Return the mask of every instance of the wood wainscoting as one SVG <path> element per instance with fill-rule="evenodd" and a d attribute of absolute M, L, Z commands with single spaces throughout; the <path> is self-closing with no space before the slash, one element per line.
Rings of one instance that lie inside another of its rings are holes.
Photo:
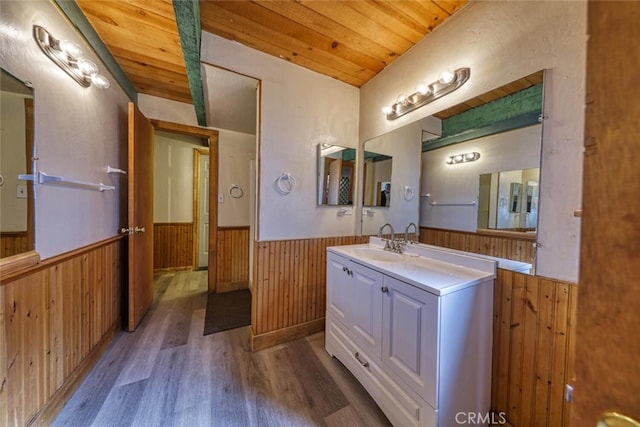
<path fill-rule="evenodd" d="M 492 383 L 492 411 L 504 413 L 509 423 L 515 427 L 552 426 L 569 426 L 569 404 L 564 400 L 565 387 L 572 375 L 575 347 L 575 331 L 578 288 L 576 284 L 499 269 L 494 291 L 494 309 Z"/>
<path fill-rule="evenodd" d="M 29 238 L 27 232 L 4 232 L 0 233 L 0 258 L 4 258 L 29 251 Z"/>
<path fill-rule="evenodd" d="M 186 223 L 154 223 L 153 238 L 154 236 L 154 270 L 169 269 L 182 269 L 194 267 L 194 225 L 191 221 Z"/>
<path fill-rule="evenodd" d="M 446 229 L 442 229 L 425 227 L 420 227 L 420 234 L 419 241 L 422 243 L 475 253 L 497 257 L 534 264 L 535 250 L 535 233 L 530 236 L 513 234 L 507 232 L 486 234 Z"/>
<path fill-rule="evenodd" d="M 75 386 L 95 362 L 121 326 L 122 265 L 125 239 L 117 237 L 46 260 L 29 269 L 6 279 L 0 285 L 0 425 L 23 426 L 35 420 L 39 424 L 48 424 Z"/>
<path fill-rule="evenodd" d="M 368 243 L 369 236 L 344 236 L 346 237 L 316 238 L 294 240 L 254 242 L 252 301 L 251 346 L 254 351 L 323 330 L 326 304 L 326 247 L 363 243 Z"/>
<path fill-rule="evenodd" d="M 222 292 L 246 288 L 248 287 L 249 275 L 249 258 L 250 230 L 249 226 L 240 226 L 238 227 L 218 227 L 217 240 L 217 292 Z"/>

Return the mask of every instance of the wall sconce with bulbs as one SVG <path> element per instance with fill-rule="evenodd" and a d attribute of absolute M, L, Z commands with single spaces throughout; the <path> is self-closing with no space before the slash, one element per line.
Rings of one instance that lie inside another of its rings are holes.
<path fill-rule="evenodd" d="M 470 68 L 461 68 L 452 72 L 448 71 L 441 74 L 440 78 L 436 81 L 430 84 L 422 82 L 416 86 L 416 92 L 408 96 L 402 94 L 398 96 L 395 103 L 390 106 L 385 106 L 382 110 L 388 120 L 394 120 L 445 95 L 454 91 L 467 82 L 470 76 Z"/>
<path fill-rule="evenodd" d="M 84 88 L 92 85 L 102 89 L 108 89 L 110 85 L 109 79 L 98 73 L 99 69 L 95 63 L 87 59 L 82 57 L 82 51 L 79 45 L 73 42 L 66 40 L 59 40 L 53 37 L 47 30 L 40 26 L 34 24 L 33 29 L 34 37 L 43 52 L 55 63 Z"/>
<path fill-rule="evenodd" d="M 471 152 L 469 153 L 465 153 L 452 156 L 448 157 L 447 161 L 445 162 L 448 164 L 455 164 L 471 162 L 478 160 L 480 157 L 480 153 L 478 152 Z"/>

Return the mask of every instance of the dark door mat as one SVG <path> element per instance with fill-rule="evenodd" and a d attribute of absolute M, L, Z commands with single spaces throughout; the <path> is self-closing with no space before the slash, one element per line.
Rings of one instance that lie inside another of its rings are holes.
<path fill-rule="evenodd" d="M 205 316 L 204 335 L 245 326 L 250 325 L 251 321 L 251 292 L 247 289 L 222 293 L 212 293 L 208 294 L 207 306 Z"/>

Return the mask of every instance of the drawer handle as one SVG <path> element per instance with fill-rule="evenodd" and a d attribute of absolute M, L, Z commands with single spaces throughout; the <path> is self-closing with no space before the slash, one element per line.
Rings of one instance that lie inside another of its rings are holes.
<path fill-rule="evenodd" d="M 363 367 L 367 368 L 369 367 L 369 363 L 360 359 L 360 355 L 359 352 L 356 352 L 354 355 L 356 359 Z"/>
<path fill-rule="evenodd" d="M 385 286 L 381 287 L 382 294 L 383 293 L 388 293 L 389 291 L 388 287 Z"/>

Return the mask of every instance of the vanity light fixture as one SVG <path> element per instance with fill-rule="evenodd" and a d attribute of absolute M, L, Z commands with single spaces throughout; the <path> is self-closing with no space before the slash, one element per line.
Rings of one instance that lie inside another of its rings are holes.
<path fill-rule="evenodd" d="M 40 26 L 34 24 L 33 29 L 34 37 L 42 51 L 55 63 L 84 88 L 92 85 L 102 89 L 107 89 L 110 85 L 109 80 L 102 75 L 98 74 L 99 70 L 97 65 L 93 62 L 87 59 L 82 57 L 82 50 L 78 44 L 65 40 L 59 40 L 53 37 L 47 30 Z"/>
<path fill-rule="evenodd" d="M 454 91 L 463 85 L 470 78 L 470 68 L 460 68 L 453 71 L 447 71 L 442 73 L 437 81 L 430 84 L 422 82 L 416 86 L 416 92 L 408 96 L 402 94 L 397 96 L 396 101 L 393 105 L 383 107 L 382 111 L 388 120 L 394 120 L 445 95 Z"/>
<path fill-rule="evenodd" d="M 480 153 L 478 152 L 468 152 L 470 153 L 456 154 L 458 155 L 449 156 L 446 162 L 448 164 L 452 164 L 465 163 L 475 161 L 479 159 L 480 157 Z"/>

